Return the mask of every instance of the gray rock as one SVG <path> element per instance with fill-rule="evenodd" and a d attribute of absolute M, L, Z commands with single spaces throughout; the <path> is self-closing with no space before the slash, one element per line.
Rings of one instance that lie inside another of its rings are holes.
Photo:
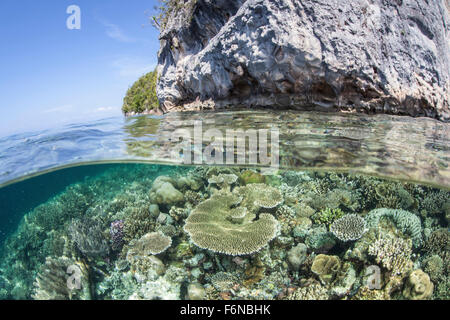
<path fill-rule="evenodd" d="M 431 1 L 421 0 L 357 0 L 349 2 L 334 0 L 190 0 L 181 8 L 172 12 L 160 37 L 161 43 L 158 65 L 159 80 L 157 93 L 164 110 L 218 108 L 243 105 L 251 107 L 260 106 L 309 110 L 347 110 L 432 117 L 446 121 L 450 120 L 449 95 L 450 87 L 449 8 L 444 0 Z"/>

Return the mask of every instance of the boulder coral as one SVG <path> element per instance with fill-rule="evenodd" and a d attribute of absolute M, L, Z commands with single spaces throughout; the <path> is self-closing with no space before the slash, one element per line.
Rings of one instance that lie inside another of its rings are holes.
<path fill-rule="evenodd" d="M 404 287 L 403 294 L 407 299 L 416 300 L 425 300 L 431 297 L 433 293 L 434 286 L 430 279 L 429 275 L 422 271 L 420 268 L 411 272 L 406 282 Z"/>
<path fill-rule="evenodd" d="M 184 195 L 173 186 L 174 181 L 170 178 L 165 176 L 158 176 L 153 183 L 150 192 L 150 202 L 158 204 L 170 205 L 184 201 Z"/>

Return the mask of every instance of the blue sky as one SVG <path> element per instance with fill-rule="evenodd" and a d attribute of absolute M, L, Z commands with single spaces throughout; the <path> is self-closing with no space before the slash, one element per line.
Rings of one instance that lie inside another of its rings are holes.
<path fill-rule="evenodd" d="M 38 0 L 0 0 L 0 100 L 0 135 L 39 129 L 67 123 L 121 114 L 122 100 L 128 88 L 137 78 L 145 73 L 153 70 L 156 65 L 159 46 L 158 32 L 150 23 L 149 18 L 155 11 L 156 0 Z M 65 12 L 70 5 L 78 5 L 81 10 L 81 30 L 69 30 L 66 26 L 66 21 L 70 15 Z"/>

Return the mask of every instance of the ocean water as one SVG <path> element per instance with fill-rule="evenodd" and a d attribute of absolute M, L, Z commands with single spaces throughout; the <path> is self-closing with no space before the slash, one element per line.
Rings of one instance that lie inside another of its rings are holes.
<path fill-rule="evenodd" d="M 0 299 L 218 299 L 222 300 L 273 299 L 311 300 L 320 299 L 449 299 L 450 220 L 450 156 L 449 125 L 430 119 L 376 115 L 243 111 L 171 114 L 161 117 L 146 116 L 107 119 L 0 138 Z M 243 143 L 244 150 L 238 148 L 240 139 L 227 134 L 227 130 L 241 131 L 258 136 L 256 143 Z M 267 134 L 267 150 L 263 147 L 261 134 Z M 244 155 L 247 163 L 239 163 L 239 155 Z M 212 152 L 206 152 L 213 142 L 216 147 Z"/>

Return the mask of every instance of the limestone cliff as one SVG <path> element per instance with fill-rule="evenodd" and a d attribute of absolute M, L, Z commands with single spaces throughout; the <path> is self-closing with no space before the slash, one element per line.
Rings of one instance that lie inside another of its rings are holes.
<path fill-rule="evenodd" d="M 182 4 L 169 15 L 160 36 L 158 98 L 165 111 L 184 109 L 221 108 L 233 106 L 283 108 L 314 110 L 347 110 L 372 113 L 387 113 L 416 116 L 427 116 L 446 121 L 450 120 L 450 34 L 449 3 L 444 0 L 217 0 L 180 0 Z"/>

